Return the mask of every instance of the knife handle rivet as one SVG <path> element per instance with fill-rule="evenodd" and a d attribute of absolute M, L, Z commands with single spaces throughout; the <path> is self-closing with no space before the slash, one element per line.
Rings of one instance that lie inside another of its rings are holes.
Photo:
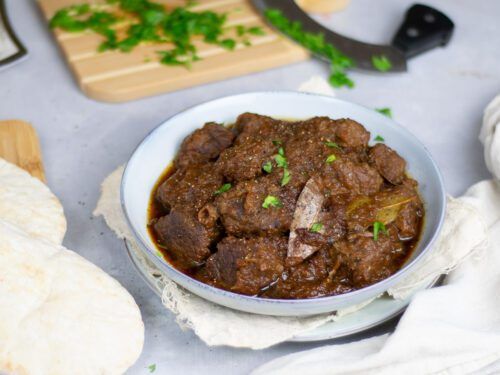
<path fill-rule="evenodd" d="M 424 20 L 428 23 L 434 23 L 436 20 L 436 18 L 434 14 L 430 13 L 426 13 L 424 16 Z"/>
<path fill-rule="evenodd" d="M 407 29 L 407 35 L 410 37 L 414 38 L 418 37 L 420 33 L 418 29 L 413 27 L 411 27 Z"/>

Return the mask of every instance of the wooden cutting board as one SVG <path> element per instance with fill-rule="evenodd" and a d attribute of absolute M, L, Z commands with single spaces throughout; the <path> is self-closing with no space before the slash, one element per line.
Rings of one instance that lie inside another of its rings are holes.
<path fill-rule="evenodd" d="M 19 120 L 7 120 L 5 121 L 0 121 L 0 157 L 26 170 L 33 176 L 46 183 L 40 146 L 36 132 L 30 124 Z"/>
<path fill-rule="evenodd" d="M 195 43 L 203 60 L 193 64 L 191 69 L 163 65 L 156 61 L 156 51 L 165 47 L 152 44 L 146 44 L 139 46 L 129 53 L 123 53 L 115 51 L 97 52 L 97 48 L 102 40 L 101 36 L 89 32 L 76 34 L 55 30 L 54 34 L 79 85 L 86 95 L 94 99 L 111 102 L 121 102 L 172 91 L 260 71 L 308 59 L 309 54 L 302 48 L 275 32 L 266 25 L 259 14 L 254 10 L 249 0 L 199 0 L 192 10 L 210 10 L 221 13 L 227 13 L 228 19 L 227 26 L 243 25 L 248 27 L 259 26 L 265 30 L 266 35 L 249 37 L 252 46 L 238 45 L 234 51 L 228 51 L 219 47 L 202 43 L 200 39 Z M 47 19 L 51 18 L 56 11 L 65 6 L 85 2 L 85 0 L 37 0 Z M 156 0 L 171 5 L 183 5 L 185 1 L 175 0 Z M 231 37 L 235 32 L 234 27 L 228 31 L 227 36 Z"/>

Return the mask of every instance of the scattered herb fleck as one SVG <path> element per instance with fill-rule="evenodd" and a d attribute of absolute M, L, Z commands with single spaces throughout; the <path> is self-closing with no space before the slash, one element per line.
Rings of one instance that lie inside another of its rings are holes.
<path fill-rule="evenodd" d="M 317 233 L 321 231 L 323 227 L 323 224 L 318 222 L 319 223 L 315 223 L 311 226 L 310 231 L 310 232 L 315 233 Z"/>
<path fill-rule="evenodd" d="M 281 182 L 281 186 L 284 186 L 289 183 L 289 182 L 291 178 L 291 174 L 287 168 L 284 168 L 283 172 L 283 176 Z"/>
<path fill-rule="evenodd" d="M 328 141 L 324 143 L 326 144 L 325 145 L 331 148 L 334 148 L 341 149 L 341 148 L 337 143 Z"/>
<path fill-rule="evenodd" d="M 347 75 L 346 70 L 354 66 L 353 60 L 341 52 L 333 45 L 325 41 L 323 33 L 316 34 L 304 31 L 301 23 L 297 21 L 290 21 L 279 9 L 266 9 L 265 14 L 268 21 L 278 29 L 289 36 L 297 42 L 314 53 L 323 57 L 330 61 L 330 74 L 329 81 L 332 86 L 337 87 L 345 86 L 350 88 L 354 87 L 354 83 Z"/>
<path fill-rule="evenodd" d="M 152 373 L 156 371 L 156 364 L 152 364 L 147 367 L 150 373 Z"/>
<path fill-rule="evenodd" d="M 272 141 L 273 145 L 278 146 L 282 144 L 283 143 L 279 140 L 274 140 Z"/>
<path fill-rule="evenodd" d="M 218 190 L 214 192 L 214 195 L 219 195 L 230 190 L 232 188 L 232 184 L 230 183 L 226 183 L 222 185 Z"/>
<path fill-rule="evenodd" d="M 378 70 L 382 72 L 386 72 L 392 68 L 392 64 L 391 62 L 386 56 L 382 55 L 378 56 L 374 55 L 372 57 L 372 65 Z"/>
<path fill-rule="evenodd" d="M 376 109 L 376 111 L 390 118 L 392 118 L 392 112 L 390 108 L 384 107 L 386 108 L 380 108 Z"/>
<path fill-rule="evenodd" d="M 103 36 L 104 40 L 98 48 L 99 51 L 116 50 L 123 52 L 129 52 L 142 42 L 163 43 L 171 44 L 168 49 L 156 51 L 160 62 L 167 65 L 181 65 L 189 68 L 190 64 L 201 59 L 197 54 L 197 49 L 192 39 L 200 36 L 205 43 L 214 44 L 229 50 L 235 50 L 238 41 L 231 38 L 224 38 L 227 28 L 227 14 L 210 11 L 195 11 L 190 9 L 195 2 L 190 1 L 184 6 L 168 9 L 163 4 L 148 0 L 107 0 L 107 3 L 115 7 L 105 11 L 100 5 L 86 4 L 74 5 L 63 8 L 56 12 L 50 21 L 50 26 L 70 32 L 79 32 L 90 30 Z M 249 35 L 261 35 L 265 32 L 260 27 L 252 27 L 236 26 L 239 36 Z M 116 31 L 118 22 L 125 20 L 129 23 L 123 34 Z M 243 44 L 249 44 L 242 40 Z"/>
<path fill-rule="evenodd" d="M 277 208 L 282 207 L 282 204 L 280 200 L 276 197 L 269 195 L 264 199 L 264 201 L 262 205 L 263 208 L 268 209 L 269 207 L 273 207 Z"/>
<path fill-rule="evenodd" d="M 379 237 L 379 233 L 381 232 L 386 235 L 387 235 L 387 231 L 386 227 L 383 223 L 379 221 L 375 221 L 373 225 L 373 237 L 374 241 L 378 241 Z"/>
<path fill-rule="evenodd" d="M 337 158 L 336 155 L 333 154 L 329 155 L 326 159 L 326 163 L 330 164 L 330 163 L 334 162 Z"/>
<path fill-rule="evenodd" d="M 377 142 L 384 142 L 385 140 L 382 136 L 378 135 L 373 139 Z"/>
<path fill-rule="evenodd" d="M 267 161 L 262 168 L 266 173 L 271 173 L 272 169 L 272 165 L 271 161 Z"/>
<path fill-rule="evenodd" d="M 288 167 L 287 158 L 280 154 L 278 154 L 274 156 L 274 158 L 278 166 L 279 167 L 283 168 L 287 168 Z"/>

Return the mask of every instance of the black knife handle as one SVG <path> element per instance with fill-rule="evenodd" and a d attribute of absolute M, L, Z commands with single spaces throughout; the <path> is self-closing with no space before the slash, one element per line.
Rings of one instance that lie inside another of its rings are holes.
<path fill-rule="evenodd" d="M 451 19 L 441 12 L 431 7 L 421 4 L 414 4 L 407 12 L 403 23 L 393 39 L 391 44 L 403 52 L 407 58 L 412 57 L 439 46 L 445 46 L 451 38 L 454 28 L 454 24 Z"/>

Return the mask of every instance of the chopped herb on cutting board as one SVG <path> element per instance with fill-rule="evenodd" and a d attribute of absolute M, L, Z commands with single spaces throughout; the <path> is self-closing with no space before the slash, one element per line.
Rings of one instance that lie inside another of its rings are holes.
<path fill-rule="evenodd" d="M 103 4 L 99 5 L 81 4 L 63 8 L 56 12 L 50 21 L 50 26 L 69 32 L 91 31 L 103 36 L 104 40 L 98 48 L 99 51 L 116 50 L 123 52 L 130 52 L 141 43 L 146 42 L 153 43 L 163 46 L 157 51 L 159 62 L 168 65 L 181 65 L 189 67 L 191 63 L 201 59 L 197 54 L 197 49 L 192 40 L 196 37 L 201 37 L 205 43 L 217 45 L 228 50 L 234 50 L 239 42 L 246 46 L 246 35 L 263 35 L 264 31 L 259 27 L 246 27 L 239 25 L 232 27 L 226 26 L 227 14 L 210 11 L 196 11 L 192 9 L 193 3 L 188 1 L 185 6 L 168 9 L 162 4 L 147 0 L 108 0 Z M 227 32 L 234 28 L 240 40 L 226 37 Z M 124 32 L 117 32 L 118 25 L 127 24 Z M 164 49 L 163 44 L 169 48 Z"/>

